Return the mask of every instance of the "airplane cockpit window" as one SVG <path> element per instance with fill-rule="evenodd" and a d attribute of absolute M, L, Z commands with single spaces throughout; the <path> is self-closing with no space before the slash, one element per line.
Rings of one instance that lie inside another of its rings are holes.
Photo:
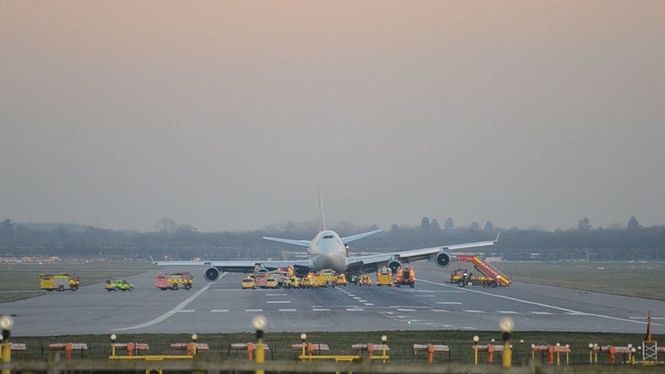
<path fill-rule="evenodd" d="M 332 239 L 335 237 L 332 235 L 325 235 L 324 234 L 323 239 Z"/>

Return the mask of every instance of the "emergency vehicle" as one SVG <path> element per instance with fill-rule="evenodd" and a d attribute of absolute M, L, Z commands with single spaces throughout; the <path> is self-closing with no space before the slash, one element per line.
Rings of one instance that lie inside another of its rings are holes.
<path fill-rule="evenodd" d="M 65 273 L 57 274 L 46 273 L 42 273 L 40 276 L 40 288 L 44 290 L 51 291 L 55 290 L 60 291 L 70 290 L 75 291 L 80 287 L 80 279 L 78 275 L 74 274 Z"/>

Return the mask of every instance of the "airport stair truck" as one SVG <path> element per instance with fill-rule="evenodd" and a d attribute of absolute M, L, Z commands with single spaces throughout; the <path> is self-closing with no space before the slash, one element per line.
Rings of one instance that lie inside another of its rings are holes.
<path fill-rule="evenodd" d="M 472 263 L 475 269 L 486 277 L 488 278 L 487 283 L 488 286 L 494 288 L 498 286 L 507 287 L 511 285 L 511 280 L 504 274 L 496 268 L 486 262 L 478 255 L 455 255 L 455 261 L 462 262 Z"/>

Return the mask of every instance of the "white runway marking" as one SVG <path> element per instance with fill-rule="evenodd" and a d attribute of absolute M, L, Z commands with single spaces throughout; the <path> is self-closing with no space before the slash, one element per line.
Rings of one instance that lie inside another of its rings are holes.
<path fill-rule="evenodd" d="M 298 310 L 294 309 L 279 309 L 280 312 L 295 312 Z"/>
<path fill-rule="evenodd" d="M 184 310 L 179 310 L 178 313 L 191 313 L 195 312 L 195 309 L 182 309 Z"/>
<path fill-rule="evenodd" d="M 526 304 L 539 306 L 569 313 L 574 313 L 574 315 L 583 315 L 590 316 L 612 320 L 633 323 L 645 325 L 647 321 L 635 320 L 599 314 L 584 313 L 570 309 L 552 305 L 520 299 L 508 296 L 470 289 L 466 289 L 466 292 L 471 292 L 488 296 L 509 300 Z M 437 282 L 421 279 L 420 282 L 428 283 L 445 287 L 451 288 L 452 286 Z M 652 323 L 655 325 L 665 327 L 665 324 L 657 323 Z"/>
<path fill-rule="evenodd" d="M 314 308 L 311 310 L 316 311 L 330 311 L 330 309 L 328 308 Z"/>
<path fill-rule="evenodd" d="M 530 312 L 531 314 L 540 315 L 552 315 L 554 314 L 550 312 L 540 311 L 534 311 Z"/>
<path fill-rule="evenodd" d="M 360 308 L 348 308 L 345 310 L 350 311 L 363 311 L 366 309 Z"/>
<path fill-rule="evenodd" d="M 398 310 L 396 311 L 407 312 L 415 312 L 415 309 L 401 308 L 399 308 L 395 310 Z"/>
<path fill-rule="evenodd" d="M 423 294 L 425 295 L 415 295 L 415 297 L 435 297 L 435 295 L 427 294 Z"/>
<path fill-rule="evenodd" d="M 644 316 L 630 316 L 629 319 L 641 320 L 645 320 L 648 318 Z M 652 320 L 665 320 L 665 317 L 651 317 Z"/>
<path fill-rule="evenodd" d="M 485 313 L 484 311 L 471 309 L 469 310 L 463 310 L 464 312 L 471 313 Z"/>
<path fill-rule="evenodd" d="M 364 306 L 373 306 L 376 304 L 366 302 L 362 304 L 366 305 Z"/>
<path fill-rule="evenodd" d="M 167 319 L 172 316 L 179 311 L 184 309 L 186 306 L 211 287 L 215 282 L 210 282 L 194 294 L 189 297 L 179 304 L 173 309 L 150 321 L 134 326 L 116 329 L 113 331 L 125 331 L 129 330 L 138 329 L 151 326 L 159 323 Z M 218 280 L 224 277 L 228 273 L 223 273 L 219 276 Z"/>
<path fill-rule="evenodd" d="M 263 309 L 245 309 L 245 312 L 263 312 Z"/>
<path fill-rule="evenodd" d="M 271 304 L 288 304 L 292 302 L 289 300 L 269 300 L 271 301 L 266 301 L 266 303 Z"/>
<path fill-rule="evenodd" d="M 432 309 L 429 311 L 434 312 L 449 312 L 448 310 L 442 309 Z"/>
<path fill-rule="evenodd" d="M 213 309 L 209 312 L 216 313 L 222 313 L 229 312 L 229 310 L 227 309 Z"/>
<path fill-rule="evenodd" d="M 463 303 L 459 302 L 436 302 L 437 304 L 448 305 L 460 305 Z"/>
<path fill-rule="evenodd" d="M 497 311 L 497 313 L 504 314 L 519 314 L 518 312 L 512 311 L 505 311 L 499 310 L 501 311 Z"/>
<path fill-rule="evenodd" d="M 283 296 L 287 296 L 287 294 L 266 294 L 267 297 L 272 297 Z"/>

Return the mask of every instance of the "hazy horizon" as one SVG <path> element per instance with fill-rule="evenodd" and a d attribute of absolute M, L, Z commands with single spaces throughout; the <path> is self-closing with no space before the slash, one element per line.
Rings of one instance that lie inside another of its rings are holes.
<path fill-rule="evenodd" d="M 425 1 L 151 2 L 30 2 L 5 0 L 0 5 L 0 217 L 20 222 L 65 222 L 119 229 L 152 230 L 159 219 L 167 216 L 205 231 L 250 230 L 289 220 L 300 222 L 317 219 L 316 185 L 321 184 L 328 220 L 389 228 L 392 223 L 417 225 L 420 217 L 453 218 L 458 226 L 490 220 L 498 227 L 573 228 L 586 215 L 595 227 L 626 223 L 633 214 L 645 226 L 665 224 L 665 22 L 665 1 L 568 1 L 546 2 Z"/>

